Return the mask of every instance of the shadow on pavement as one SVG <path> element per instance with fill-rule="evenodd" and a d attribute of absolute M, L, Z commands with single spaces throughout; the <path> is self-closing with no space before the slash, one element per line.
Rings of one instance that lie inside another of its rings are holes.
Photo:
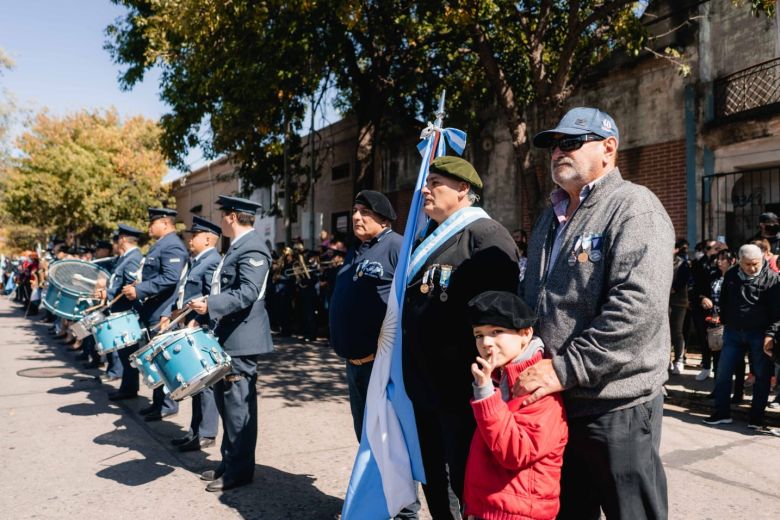
<path fill-rule="evenodd" d="M 97 477 L 113 480 L 121 484 L 128 486 L 140 486 L 165 476 L 173 472 L 174 468 L 168 465 L 147 459 L 142 459 L 123 462 L 107 468 L 96 473 Z"/>
<path fill-rule="evenodd" d="M 313 485 L 316 479 L 306 474 L 301 475 L 288 473 L 269 466 L 256 465 L 254 481 L 249 485 L 222 493 L 220 501 L 235 509 L 245 519 L 279 519 L 312 520 L 332 519 L 341 511 L 343 500 L 323 493 Z"/>
<path fill-rule="evenodd" d="M 282 399 L 288 407 L 301 406 L 302 402 L 313 401 L 348 402 L 348 391 L 345 376 L 344 362 L 332 350 L 326 342 L 320 341 L 304 344 L 288 339 L 275 336 L 274 341 L 277 349 L 274 353 L 260 357 L 258 364 L 258 389 L 262 396 Z"/>

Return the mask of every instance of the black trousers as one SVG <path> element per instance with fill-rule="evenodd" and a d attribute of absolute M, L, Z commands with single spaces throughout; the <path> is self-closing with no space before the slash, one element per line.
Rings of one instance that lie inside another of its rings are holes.
<path fill-rule="evenodd" d="M 257 414 L 256 367 L 256 356 L 232 356 L 231 369 L 228 375 L 214 385 L 214 392 L 217 408 L 222 419 L 223 433 L 221 448 L 222 460 L 216 474 L 221 474 L 225 483 L 239 482 L 252 480 L 255 468 L 255 451 L 257 442 L 258 420 Z"/>
<path fill-rule="evenodd" d="M 598 520 L 602 510 L 608 520 L 625 520 L 666 519 L 668 515 L 667 486 L 666 478 L 659 453 L 663 411 L 663 396 L 659 395 L 649 401 L 633 407 L 596 416 L 569 419 L 569 440 L 565 450 L 561 482 L 561 508 L 557 519 Z"/>
<path fill-rule="evenodd" d="M 126 347 L 118 351 L 119 360 L 120 360 L 122 368 L 122 377 L 120 386 L 118 391 L 124 393 L 137 394 L 139 390 L 139 371 L 130 365 L 129 357 L 134 352 L 135 348 L 133 347 Z"/>
<path fill-rule="evenodd" d="M 178 413 L 179 405 L 169 394 L 165 394 L 162 385 L 153 390 L 153 396 L 152 401 L 153 413 L 158 412 L 164 414 Z"/>
<path fill-rule="evenodd" d="M 414 409 L 425 474 L 427 483 L 422 486 L 429 510 L 434 520 L 448 520 L 458 518 L 460 505 L 452 503 L 450 490 L 462 505 L 466 462 L 471 442 L 476 426 L 471 408 L 464 408 L 463 412 L 454 412 L 428 408 L 415 405 Z"/>

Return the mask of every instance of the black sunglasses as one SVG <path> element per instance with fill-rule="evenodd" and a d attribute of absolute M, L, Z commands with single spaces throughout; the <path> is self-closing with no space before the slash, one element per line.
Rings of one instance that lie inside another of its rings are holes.
<path fill-rule="evenodd" d="M 550 149 L 551 152 L 558 148 L 563 152 L 568 152 L 580 149 L 586 142 L 593 141 L 601 141 L 605 138 L 595 134 L 583 134 L 583 135 L 563 137 L 552 141 Z"/>

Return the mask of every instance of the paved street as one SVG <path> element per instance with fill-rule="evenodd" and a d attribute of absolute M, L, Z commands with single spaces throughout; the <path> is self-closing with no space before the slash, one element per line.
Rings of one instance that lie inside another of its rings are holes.
<path fill-rule="evenodd" d="M 203 452 L 181 454 L 170 448 L 169 440 L 185 431 L 190 419 L 190 402 L 184 402 L 178 415 L 160 423 L 144 423 L 135 411 L 147 405 L 152 393 L 144 389 L 140 398 L 120 406 L 107 402 L 106 388 L 94 379 L 98 372 L 81 370 L 63 346 L 49 336 L 46 324 L 23 318 L 23 312 L 5 298 L 0 298 L 0 329 L 4 359 L 0 367 L 0 451 L 4 465 L 0 477 L 0 510 L 4 519 L 103 518 L 107 519 L 170 518 L 332 519 L 339 512 L 356 448 L 341 364 L 324 343 L 310 344 L 284 343 L 261 363 L 259 390 L 261 422 L 255 482 L 250 486 L 220 494 L 206 493 L 197 473 L 215 467 L 219 457 L 217 447 Z M 692 410 L 670 403 L 666 408 L 662 450 L 669 480 L 671 515 L 672 519 L 776 519 L 780 506 L 780 438 L 751 434 L 742 419 L 725 428 L 704 427 L 700 422 L 706 411 L 701 405 Z"/>

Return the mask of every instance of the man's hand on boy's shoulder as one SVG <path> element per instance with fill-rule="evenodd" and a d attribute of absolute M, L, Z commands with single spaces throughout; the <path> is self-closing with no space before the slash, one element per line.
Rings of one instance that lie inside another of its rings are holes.
<path fill-rule="evenodd" d="M 512 398 L 526 397 L 521 404 L 524 406 L 534 403 L 543 397 L 550 394 L 563 391 L 564 389 L 557 375 L 554 370 L 551 359 L 543 359 L 520 374 L 514 384 L 512 390 Z"/>

